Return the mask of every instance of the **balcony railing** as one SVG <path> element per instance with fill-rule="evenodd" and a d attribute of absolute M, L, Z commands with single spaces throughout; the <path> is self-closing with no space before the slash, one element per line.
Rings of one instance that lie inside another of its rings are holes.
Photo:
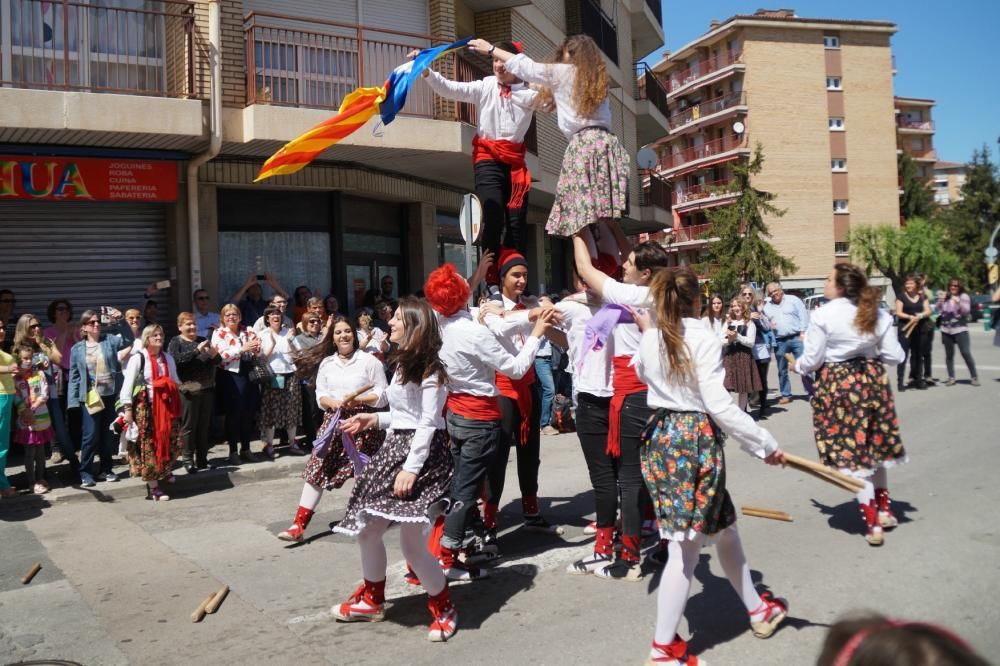
<path fill-rule="evenodd" d="M 929 120 L 924 121 L 914 120 L 907 120 L 901 117 L 897 117 L 897 127 L 904 129 L 927 130 L 934 131 L 935 127 L 934 122 Z"/>
<path fill-rule="evenodd" d="M 156 2 L 133 0 L 113 3 L 84 0 L 0 0 L 0 86 L 57 90 L 74 90 L 171 97 L 195 97 L 194 2 L 183 0 L 160 0 Z"/>
<path fill-rule="evenodd" d="M 582 28 L 582 32 L 591 37 L 610 60 L 617 65 L 618 61 L 617 29 L 615 23 L 603 10 L 595 0 L 581 0 L 580 5 Z"/>
<path fill-rule="evenodd" d="M 689 67 L 671 74 L 667 81 L 667 92 L 672 92 L 702 77 L 733 64 L 742 63 L 743 52 L 739 51 L 728 51 L 699 62 Z"/>
<path fill-rule="evenodd" d="M 658 24 L 662 27 L 662 11 L 661 4 L 660 0 L 645 0 L 647 6 L 651 11 L 656 19 Z"/>
<path fill-rule="evenodd" d="M 704 199 L 712 199 L 733 194 L 727 190 L 728 186 L 732 183 L 731 179 L 723 179 L 716 181 L 711 181 L 700 184 L 690 186 L 686 188 L 676 188 L 672 194 L 672 201 L 675 206 L 689 204 Z"/>
<path fill-rule="evenodd" d="M 683 227 L 675 227 L 673 230 L 673 242 L 676 243 L 697 241 L 706 239 L 706 235 L 711 229 L 712 224 L 702 224 Z"/>
<path fill-rule="evenodd" d="M 669 128 L 672 131 L 705 117 L 733 107 L 746 105 L 746 91 L 738 91 L 705 101 L 695 106 L 690 107 L 670 117 L 668 122 Z"/>
<path fill-rule="evenodd" d="M 640 207 L 655 206 L 668 211 L 671 209 L 671 192 L 668 184 L 663 180 L 650 173 L 648 180 L 644 178 L 644 182 L 640 192 Z"/>
<path fill-rule="evenodd" d="M 665 155 L 660 161 L 660 168 L 664 170 L 672 170 L 689 163 L 716 155 L 747 147 L 745 135 L 738 136 L 728 135 L 725 137 L 687 148 Z"/>
<path fill-rule="evenodd" d="M 923 159 L 925 160 L 936 159 L 936 151 L 932 148 L 928 149 L 910 149 L 906 150 L 907 154 L 913 159 Z"/>
<path fill-rule="evenodd" d="M 406 62 L 409 51 L 451 41 L 425 35 L 316 19 L 307 19 L 262 12 L 252 12 L 244 19 L 247 81 L 247 104 L 269 104 L 337 110 L 345 96 L 357 88 L 382 85 L 395 67 Z M 435 117 L 435 97 L 425 81 L 418 78 L 410 89 L 402 115 Z M 456 54 L 450 54 L 439 60 L 454 70 L 456 80 L 469 81 L 486 76 L 486 71 Z M 476 117 L 472 105 L 458 104 L 458 119 L 474 125 Z"/>
<path fill-rule="evenodd" d="M 665 117 L 669 116 L 666 91 L 660 80 L 646 64 L 638 61 L 635 65 L 635 85 L 634 96 L 636 100 L 649 100 Z"/>

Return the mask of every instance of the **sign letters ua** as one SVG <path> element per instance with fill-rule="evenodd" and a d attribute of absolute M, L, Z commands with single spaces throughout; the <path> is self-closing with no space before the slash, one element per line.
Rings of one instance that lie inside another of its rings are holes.
<path fill-rule="evenodd" d="M 177 169 L 176 162 L 90 158 L 73 158 L 0 155 L 0 199 L 67 201 L 136 201 L 159 202 L 174 201 L 177 197 Z"/>

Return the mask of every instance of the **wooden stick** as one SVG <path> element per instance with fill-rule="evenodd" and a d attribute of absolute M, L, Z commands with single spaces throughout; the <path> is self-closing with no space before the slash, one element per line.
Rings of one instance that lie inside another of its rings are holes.
<path fill-rule="evenodd" d="M 32 580 L 42 568 L 42 564 L 40 562 L 36 562 L 27 573 L 21 580 L 22 584 L 29 584 Z"/>
<path fill-rule="evenodd" d="M 918 319 L 910 319 L 908 323 L 903 327 L 903 332 L 906 337 L 909 337 L 915 329 L 920 320 Z"/>
<path fill-rule="evenodd" d="M 344 399 L 342 400 L 342 404 L 348 404 L 355 399 L 360 396 L 374 388 L 374 384 L 369 384 L 364 386 L 356 391 L 346 395 Z"/>
<path fill-rule="evenodd" d="M 191 615 L 191 621 L 194 623 L 200 622 L 204 618 L 208 604 L 214 599 L 216 593 L 210 593 Z"/>
<path fill-rule="evenodd" d="M 783 457 L 787 463 L 801 470 L 817 474 L 825 479 L 854 492 L 859 492 L 865 488 L 864 482 L 810 460 L 785 452 Z"/>
<path fill-rule="evenodd" d="M 229 585 L 224 585 L 215 593 L 212 599 L 205 608 L 206 613 L 212 614 L 216 612 L 229 591 Z"/>
<path fill-rule="evenodd" d="M 747 516 L 758 517 L 788 522 L 793 522 L 793 519 L 789 513 L 778 511 L 743 505 L 741 508 L 742 513 Z"/>

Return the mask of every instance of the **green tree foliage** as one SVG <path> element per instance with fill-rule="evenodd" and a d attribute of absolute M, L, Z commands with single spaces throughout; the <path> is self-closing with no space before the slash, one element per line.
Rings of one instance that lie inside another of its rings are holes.
<path fill-rule="evenodd" d="M 764 159 L 761 145 L 757 143 L 751 161 L 733 165 L 734 178 L 727 191 L 739 193 L 733 204 L 713 209 L 707 215 L 710 225 L 707 237 L 719 238 L 708 247 L 708 261 L 717 266 L 710 278 L 713 291 L 725 294 L 734 294 L 741 283 L 752 281 L 763 283 L 778 280 L 784 275 L 794 272 L 798 268 L 792 260 L 781 255 L 768 241 L 771 236 L 764 217 L 779 218 L 787 212 L 773 205 L 775 194 L 754 188 L 750 178 L 760 173 Z"/>
<path fill-rule="evenodd" d="M 1000 174 L 997 167 L 991 160 L 988 148 L 984 145 L 982 149 L 974 152 L 971 162 L 967 166 L 966 181 L 962 188 L 962 199 L 939 213 L 934 222 L 943 232 L 944 247 L 960 259 L 961 269 L 960 275 L 965 279 L 968 289 L 974 293 L 985 291 L 987 275 L 983 254 L 995 225 L 1000 222 Z"/>
<path fill-rule="evenodd" d="M 898 172 L 901 180 L 902 192 L 900 196 L 900 214 L 904 219 L 921 218 L 929 219 L 934 213 L 936 208 L 933 192 L 926 182 L 918 176 L 917 166 L 910 156 L 905 153 L 898 155 Z"/>
<path fill-rule="evenodd" d="M 873 226 L 859 226 L 848 233 L 852 258 L 869 273 L 877 271 L 890 280 L 896 293 L 902 293 L 903 281 L 906 275 L 912 273 L 924 273 L 930 285 L 941 285 L 960 270 L 960 263 L 957 257 L 942 248 L 944 235 L 940 227 L 918 217 L 908 221 L 905 227 L 888 224 Z"/>

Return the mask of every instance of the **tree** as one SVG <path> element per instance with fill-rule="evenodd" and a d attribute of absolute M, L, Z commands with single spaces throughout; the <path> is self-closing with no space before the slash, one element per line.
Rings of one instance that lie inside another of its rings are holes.
<path fill-rule="evenodd" d="M 988 148 L 984 145 L 982 149 L 974 152 L 971 162 L 967 165 L 966 180 L 962 188 L 962 199 L 940 213 L 934 222 L 943 231 L 944 247 L 960 259 L 961 273 L 970 291 L 981 292 L 987 289 L 987 276 L 983 253 L 988 243 L 993 228 L 1000 220 L 1000 176 L 996 165 L 992 163 Z"/>
<path fill-rule="evenodd" d="M 930 218 L 936 210 L 933 192 L 924 180 L 918 176 L 917 166 L 910 156 L 904 153 L 897 156 L 898 170 L 901 183 L 902 193 L 900 197 L 900 214 L 906 220 L 914 218 Z"/>
<path fill-rule="evenodd" d="M 920 218 L 908 220 L 905 227 L 899 227 L 893 224 L 886 224 L 875 226 L 860 226 L 848 232 L 848 240 L 853 258 L 870 273 L 876 270 L 889 279 L 895 292 L 902 293 L 904 277 L 911 273 L 923 273 L 930 284 L 940 285 L 959 272 L 961 264 L 956 256 L 943 249 L 943 233 L 940 227 Z"/>
<path fill-rule="evenodd" d="M 768 241 L 771 235 L 763 217 L 780 218 L 787 212 L 773 205 L 776 196 L 772 193 L 753 188 L 750 178 L 760 173 L 764 160 L 761 144 L 757 143 L 751 161 L 736 163 L 733 167 L 734 177 L 726 192 L 737 192 L 738 196 L 732 205 L 717 208 L 708 212 L 707 216 L 711 227 L 706 235 L 718 239 L 710 244 L 708 250 L 709 262 L 718 266 L 711 277 L 712 290 L 727 294 L 735 293 L 741 283 L 752 281 L 763 283 L 779 280 L 781 276 L 794 272 L 798 268 L 792 260 L 781 255 Z"/>

